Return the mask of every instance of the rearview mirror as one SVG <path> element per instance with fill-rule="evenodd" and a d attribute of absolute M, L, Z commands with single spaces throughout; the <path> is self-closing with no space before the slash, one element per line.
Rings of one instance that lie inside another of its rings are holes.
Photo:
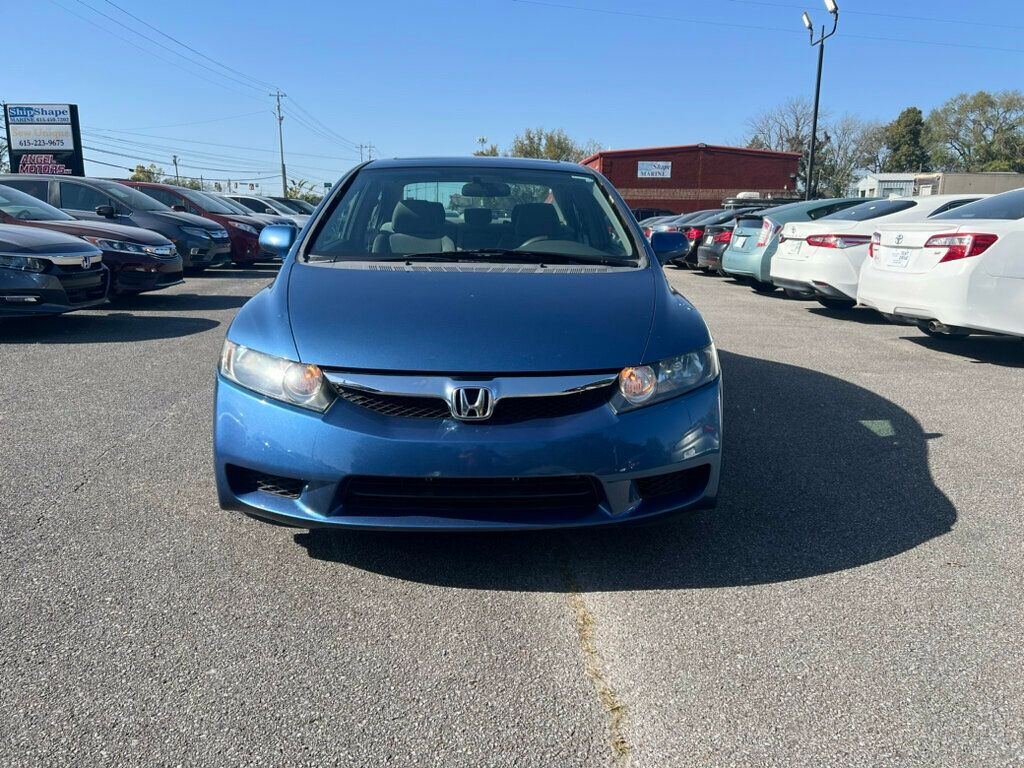
<path fill-rule="evenodd" d="M 114 218 L 116 214 L 115 209 L 110 205 L 100 205 L 95 208 L 95 213 L 100 216 L 106 218 Z"/>
<path fill-rule="evenodd" d="M 269 207 L 268 206 L 265 210 L 265 214 L 274 215 L 279 215 L 276 213 L 278 212 L 273 209 Z"/>
<path fill-rule="evenodd" d="M 172 210 L 178 212 L 187 212 L 187 208 L 183 205 L 179 204 L 174 204 L 170 206 Z"/>
<path fill-rule="evenodd" d="M 268 225 L 261 230 L 259 237 L 259 244 L 261 249 L 276 256 L 284 258 L 287 254 L 296 240 L 297 228 L 293 225 Z"/>
<path fill-rule="evenodd" d="M 650 244 L 659 262 L 664 264 L 673 259 L 682 256 L 689 249 L 689 241 L 683 233 L 677 232 L 658 232 L 651 233 Z"/>

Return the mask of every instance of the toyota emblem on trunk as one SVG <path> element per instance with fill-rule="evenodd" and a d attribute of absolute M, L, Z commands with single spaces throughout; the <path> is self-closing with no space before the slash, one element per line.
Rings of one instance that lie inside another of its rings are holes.
<path fill-rule="evenodd" d="M 467 421 L 472 420 L 484 420 L 490 418 L 494 409 L 494 398 L 492 390 L 482 387 L 464 387 L 453 390 L 450 402 L 450 408 L 453 416 L 458 419 Z"/>

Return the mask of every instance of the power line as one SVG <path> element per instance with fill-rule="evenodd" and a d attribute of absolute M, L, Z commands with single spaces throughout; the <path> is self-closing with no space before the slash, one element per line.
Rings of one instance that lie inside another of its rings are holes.
<path fill-rule="evenodd" d="M 65 6 L 56 0 L 49 0 L 49 2 L 69 14 L 143 52 L 176 68 L 181 68 L 187 73 L 204 81 L 247 98 L 260 99 L 254 94 L 238 90 L 221 82 L 216 81 L 182 66 L 180 62 L 169 59 L 144 46 L 138 44 L 122 35 L 109 29 Z"/>
<path fill-rule="evenodd" d="M 87 146 L 83 144 L 83 149 L 107 155 L 122 157 L 154 163 L 163 163 L 167 160 L 149 157 L 145 157 L 135 154 L 128 154 L 124 153 L 92 146 Z M 179 160 L 180 164 L 184 167 L 192 168 L 198 170 L 207 170 L 228 173 L 237 172 L 260 173 L 270 173 L 270 169 L 240 169 L 209 167 L 187 163 Z"/>
<path fill-rule="evenodd" d="M 240 79 L 226 74 L 183 54 L 172 48 L 126 24 L 81 0 L 74 0 L 79 4 L 119 26 L 180 58 L 194 65 L 209 71 L 220 77 L 222 77 L 237 83 L 244 87 L 252 88 L 256 90 L 262 90 L 262 88 Z"/>
<path fill-rule="evenodd" d="M 511 0 L 513 3 L 581 12 L 667 21 L 672 21 L 690 24 L 748 29 L 804 35 L 806 30 L 735 23 L 624 11 L 576 6 L 542 0 Z M 881 42 L 922 45 L 1013 53 L 1024 53 L 1024 49 L 943 41 L 934 41 L 905 38 L 896 38 L 848 33 L 844 33 L 843 38 L 867 40 Z M 755 0 L 742 0 L 749 3 Z"/>
<path fill-rule="evenodd" d="M 255 83 L 260 89 L 275 88 L 272 84 L 266 82 L 224 64 L 214 59 L 192 47 L 154 26 L 123 8 L 110 0 L 104 0 L 109 5 L 113 7 L 152 30 L 166 38 L 171 40 L 179 45 L 218 66 L 241 76 Z"/>
<path fill-rule="evenodd" d="M 206 146 L 222 147 L 245 151 L 277 153 L 275 149 L 258 148 L 198 140 L 139 133 L 126 130 L 92 127 L 86 127 L 82 129 L 87 133 L 99 132 L 103 133 L 115 131 L 119 133 L 153 139 L 160 139 L 179 143 L 198 144 Z M 355 160 L 355 156 L 328 156 L 317 153 L 306 153 L 290 151 L 290 155 L 304 156 L 327 160 L 339 160 L 346 161 Z M 112 141 L 117 137 L 107 137 Z M 129 141 L 124 138 L 120 141 Z"/>
<path fill-rule="evenodd" d="M 969 20 L 928 17 L 857 10 L 849 10 L 844 6 L 841 12 L 845 15 L 858 15 L 905 20 L 929 22 L 1008 29 L 1024 29 L 1024 26 L 1001 23 L 985 22 Z M 806 6 L 789 3 L 777 3 L 764 0 L 729 0 L 735 3 L 775 8 L 803 9 Z"/>

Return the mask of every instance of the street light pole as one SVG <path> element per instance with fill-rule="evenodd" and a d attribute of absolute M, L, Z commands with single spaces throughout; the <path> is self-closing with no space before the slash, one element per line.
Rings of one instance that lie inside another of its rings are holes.
<path fill-rule="evenodd" d="M 288 197 L 288 187 L 285 163 L 283 143 L 283 116 L 281 108 L 281 96 L 287 96 L 278 89 L 275 93 L 269 95 L 276 97 L 276 114 L 278 125 L 279 139 L 280 159 L 282 183 L 282 196 Z"/>
<path fill-rule="evenodd" d="M 819 113 L 820 95 L 825 41 L 837 32 L 839 9 L 835 0 L 824 0 L 824 5 L 833 18 L 833 29 L 826 34 L 824 25 L 821 29 L 821 36 L 815 41 L 814 27 L 809 15 L 804 11 L 802 20 L 810 35 L 810 46 L 818 46 L 818 54 L 817 71 L 812 123 L 812 127 L 805 192 L 805 200 L 811 200 L 816 190 L 814 177 L 817 142 L 817 128 Z"/>

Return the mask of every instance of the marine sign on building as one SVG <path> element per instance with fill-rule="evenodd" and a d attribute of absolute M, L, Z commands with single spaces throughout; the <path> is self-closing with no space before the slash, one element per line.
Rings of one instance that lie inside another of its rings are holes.
<path fill-rule="evenodd" d="M 84 166 L 77 104 L 6 104 L 4 113 L 10 165 L 12 173 L 34 173 L 84 176 Z"/>

